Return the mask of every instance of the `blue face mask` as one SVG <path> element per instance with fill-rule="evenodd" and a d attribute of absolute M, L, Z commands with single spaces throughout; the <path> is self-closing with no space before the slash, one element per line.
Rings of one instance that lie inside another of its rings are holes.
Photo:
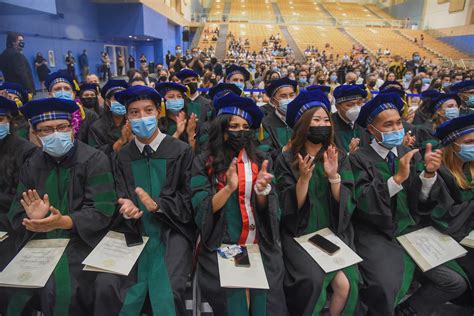
<path fill-rule="evenodd" d="M 306 83 L 306 77 L 301 77 L 297 79 L 299 80 L 298 81 L 303 84 Z"/>
<path fill-rule="evenodd" d="M 426 77 L 425 77 L 423 78 L 422 79 L 422 83 L 426 85 L 431 83 L 431 79 Z"/>
<path fill-rule="evenodd" d="M 418 56 L 414 56 L 413 59 L 415 62 L 419 62 L 420 61 L 420 57 Z"/>
<path fill-rule="evenodd" d="M 474 108 L 474 95 L 470 95 L 466 101 L 466 105 L 471 108 Z"/>
<path fill-rule="evenodd" d="M 288 104 L 294 100 L 290 98 L 287 99 L 283 99 L 279 101 L 279 110 L 282 114 L 286 115 L 287 111 Z"/>
<path fill-rule="evenodd" d="M 242 82 L 233 82 L 233 84 L 239 88 L 239 89 L 243 91 L 245 87 L 245 84 Z"/>
<path fill-rule="evenodd" d="M 459 117 L 459 113 L 460 113 L 459 109 L 457 107 L 453 107 L 451 108 L 446 108 L 445 111 L 445 115 L 449 120 L 452 119 Z"/>
<path fill-rule="evenodd" d="M 394 147 L 399 146 L 402 144 L 405 133 L 404 128 L 402 128 L 402 129 L 394 131 L 388 132 L 382 132 L 376 129 L 381 135 L 382 139 L 380 142 L 383 146 L 389 149 L 391 149 Z"/>
<path fill-rule="evenodd" d="M 73 93 L 71 91 L 59 90 L 61 91 L 54 92 L 53 95 L 56 98 L 71 100 L 73 100 Z"/>
<path fill-rule="evenodd" d="M 110 108 L 111 112 L 116 116 L 123 116 L 126 114 L 126 110 L 125 106 L 120 103 L 116 101 L 113 101 Z"/>
<path fill-rule="evenodd" d="M 442 85 L 443 88 L 446 88 L 450 86 L 452 84 L 449 82 L 443 82 Z"/>
<path fill-rule="evenodd" d="M 10 124 L 8 123 L 4 123 L 0 124 L 0 140 L 4 139 L 9 133 L 10 135 Z"/>
<path fill-rule="evenodd" d="M 168 99 L 170 100 L 166 100 L 166 109 L 174 113 L 177 113 L 181 111 L 184 107 L 184 99 Z"/>
<path fill-rule="evenodd" d="M 457 144 L 459 147 L 460 145 L 460 150 L 457 154 L 463 161 L 467 162 L 474 161 L 474 145 L 470 144 L 460 144 L 462 145 Z"/>
<path fill-rule="evenodd" d="M 68 153 L 73 146 L 73 142 L 71 138 L 71 132 L 56 132 L 49 135 L 40 138 L 43 145 L 42 150 L 48 154 L 54 157 L 61 157 Z"/>
<path fill-rule="evenodd" d="M 145 139 L 147 139 L 151 137 L 155 131 L 157 127 L 157 120 L 155 116 L 146 116 L 148 117 L 144 117 L 136 119 L 131 119 L 130 122 L 133 133 L 139 137 Z"/>
<path fill-rule="evenodd" d="M 332 75 L 331 74 L 330 79 L 332 82 L 336 82 L 337 80 L 337 75 Z"/>
<path fill-rule="evenodd" d="M 406 81 L 411 81 L 412 79 L 412 75 L 411 74 L 407 74 L 404 76 Z"/>

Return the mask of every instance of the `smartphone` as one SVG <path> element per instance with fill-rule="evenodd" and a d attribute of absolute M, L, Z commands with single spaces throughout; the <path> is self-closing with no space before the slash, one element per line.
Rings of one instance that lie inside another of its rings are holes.
<path fill-rule="evenodd" d="M 335 253 L 339 250 L 340 250 L 340 247 L 336 245 L 324 237 L 318 234 L 315 235 L 309 239 L 309 241 L 329 255 L 333 255 Z"/>
<path fill-rule="evenodd" d="M 234 257 L 235 262 L 235 266 L 240 267 L 250 267 L 250 262 L 248 254 L 247 249 L 246 247 L 242 246 L 243 252 Z"/>
<path fill-rule="evenodd" d="M 143 244 L 143 240 L 141 234 L 135 233 L 125 233 L 125 237 L 127 246 L 130 247 L 131 247 Z"/>

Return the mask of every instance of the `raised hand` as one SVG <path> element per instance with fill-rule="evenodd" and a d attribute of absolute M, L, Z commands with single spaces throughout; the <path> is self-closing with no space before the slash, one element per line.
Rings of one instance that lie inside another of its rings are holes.
<path fill-rule="evenodd" d="M 411 131 L 410 131 L 406 133 L 403 139 L 403 145 L 408 147 L 412 146 L 415 142 L 416 140 L 416 136 L 412 135 L 414 136 L 411 135 Z"/>
<path fill-rule="evenodd" d="M 124 214 L 127 218 L 134 219 L 139 219 L 143 214 L 143 212 L 139 210 L 131 200 L 123 198 L 118 198 L 118 203 L 120 206 L 119 213 Z"/>
<path fill-rule="evenodd" d="M 229 189 L 232 193 L 233 192 L 238 189 L 238 183 L 237 164 L 237 160 L 238 159 L 234 158 L 229 166 L 228 170 L 226 172 L 226 178 L 227 182 L 226 185 Z"/>
<path fill-rule="evenodd" d="M 138 186 L 135 190 L 135 192 L 142 203 L 148 211 L 153 213 L 157 211 L 158 210 L 158 206 L 157 204 L 150 196 L 146 191 L 139 187 Z"/>
<path fill-rule="evenodd" d="M 177 116 L 177 122 L 176 120 L 177 128 L 175 134 L 174 133 L 175 138 L 179 138 L 184 131 L 186 127 L 187 120 L 186 119 L 186 115 L 184 111 L 181 111 Z"/>
<path fill-rule="evenodd" d="M 442 163 L 442 154 L 443 154 L 442 150 L 438 149 L 439 150 L 432 151 L 432 144 L 428 143 L 426 146 L 425 154 L 424 158 L 425 164 L 425 170 L 429 173 L 435 173 L 440 167 Z"/>
<path fill-rule="evenodd" d="M 312 157 L 308 154 L 303 158 L 300 153 L 299 155 L 298 153 L 298 165 L 300 174 L 300 178 L 302 181 L 309 182 L 310 179 L 312 175 L 315 166 L 313 163 L 314 157 Z"/>
<path fill-rule="evenodd" d="M 188 120 L 188 123 L 186 129 L 187 134 L 192 138 L 194 138 L 196 131 L 197 122 L 197 118 L 195 113 L 192 113 Z"/>
<path fill-rule="evenodd" d="M 36 190 L 29 190 L 22 193 L 22 198 L 20 202 L 24 209 L 27 214 L 28 218 L 33 219 L 42 219 L 46 216 L 50 209 L 49 196 L 45 194 L 42 200 Z"/>
<path fill-rule="evenodd" d="M 393 178 L 397 184 L 401 185 L 402 183 L 408 179 L 410 171 L 410 164 L 411 160 L 415 154 L 420 150 L 418 149 L 414 149 L 409 152 L 399 159 L 399 169 L 397 173 L 393 177 Z"/>
<path fill-rule="evenodd" d="M 264 160 L 262 164 L 261 170 L 259 172 L 257 176 L 256 182 L 255 184 L 258 191 L 261 192 L 265 190 L 270 183 L 273 178 L 273 175 L 267 172 L 268 162 L 268 160 Z"/>
<path fill-rule="evenodd" d="M 39 219 L 29 219 L 25 218 L 22 223 L 26 228 L 27 230 L 35 232 L 48 232 L 57 229 L 67 229 L 73 227 L 64 227 L 63 215 L 54 207 L 50 205 L 49 211 L 51 212 L 49 216 Z"/>
<path fill-rule="evenodd" d="M 353 153 L 359 149 L 360 139 L 358 138 L 352 138 L 350 143 L 349 146 L 349 152 L 352 153 Z"/>
<path fill-rule="evenodd" d="M 334 145 L 330 145 L 324 153 L 323 157 L 324 161 L 323 166 L 324 166 L 324 170 L 328 178 L 332 179 L 336 178 L 338 170 L 338 153 L 336 148 Z"/>

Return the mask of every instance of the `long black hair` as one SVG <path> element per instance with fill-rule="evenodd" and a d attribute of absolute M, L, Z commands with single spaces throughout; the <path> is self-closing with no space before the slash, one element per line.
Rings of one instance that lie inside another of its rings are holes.
<path fill-rule="evenodd" d="M 226 131 L 228 131 L 229 125 L 232 115 L 228 114 L 217 116 L 211 123 L 209 131 L 209 140 L 207 152 L 207 156 L 210 158 L 210 162 L 213 173 L 217 175 L 227 170 L 232 160 L 238 153 L 233 153 L 229 146 L 227 144 L 224 138 Z M 251 139 L 244 147 L 250 160 L 259 163 L 263 160 L 257 149 L 257 141 L 255 135 L 255 131 L 251 130 L 252 134 Z"/>

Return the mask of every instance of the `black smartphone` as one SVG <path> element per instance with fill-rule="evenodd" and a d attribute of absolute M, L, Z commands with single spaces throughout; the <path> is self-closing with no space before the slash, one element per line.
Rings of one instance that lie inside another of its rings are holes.
<path fill-rule="evenodd" d="M 141 234 L 135 233 L 125 233 L 125 237 L 127 246 L 130 247 L 131 247 L 143 244 L 143 240 Z"/>
<path fill-rule="evenodd" d="M 243 252 L 234 257 L 235 262 L 235 266 L 240 267 L 250 267 L 250 262 L 247 250 L 247 248 L 243 246 L 241 246 L 243 250 Z"/>
<path fill-rule="evenodd" d="M 315 235 L 309 239 L 309 241 L 329 255 L 333 255 L 335 253 L 339 250 L 340 250 L 340 247 L 336 245 L 324 237 L 318 234 Z"/>

